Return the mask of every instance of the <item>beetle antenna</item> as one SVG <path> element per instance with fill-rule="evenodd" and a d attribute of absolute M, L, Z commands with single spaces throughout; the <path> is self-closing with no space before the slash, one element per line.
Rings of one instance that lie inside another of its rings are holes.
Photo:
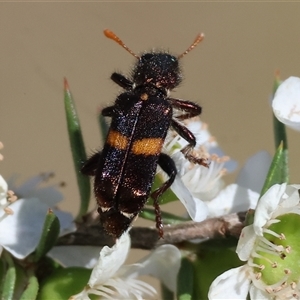
<path fill-rule="evenodd" d="M 123 43 L 123 41 L 113 32 L 108 29 L 105 29 L 104 32 L 104 34 L 106 37 L 111 39 L 118 43 L 120 45 L 127 51 L 132 55 L 138 59 L 140 59 L 141 58 L 137 55 Z"/>
<path fill-rule="evenodd" d="M 181 54 L 178 57 L 179 60 L 181 58 L 195 48 L 204 38 L 204 34 L 202 33 L 200 34 L 198 34 L 196 38 L 189 48 Z"/>

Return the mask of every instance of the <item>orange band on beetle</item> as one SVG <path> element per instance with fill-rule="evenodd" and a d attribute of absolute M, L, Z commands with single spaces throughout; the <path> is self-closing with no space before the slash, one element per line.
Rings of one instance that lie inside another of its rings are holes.
<path fill-rule="evenodd" d="M 138 155 L 156 155 L 160 153 L 164 141 L 160 138 L 145 138 L 140 140 L 134 141 L 131 151 L 135 154 Z"/>
<path fill-rule="evenodd" d="M 107 139 L 107 143 L 111 146 L 121 150 L 125 150 L 127 148 L 128 144 L 128 138 L 117 131 L 111 130 L 108 135 Z"/>

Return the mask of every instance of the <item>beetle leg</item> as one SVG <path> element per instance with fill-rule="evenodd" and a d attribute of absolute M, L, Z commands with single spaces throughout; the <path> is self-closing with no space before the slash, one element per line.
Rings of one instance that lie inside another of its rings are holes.
<path fill-rule="evenodd" d="M 183 125 L 176 121 L 177 120 L 172 119 L 171 124 L 171 125 L 176 132 L 189 143 L 188 145 L 184 147 L 181 151 L 187 159 L 191 162 L 195 164 L 203 165 L 203 166 L 207 167 L 209 166 L 205 158 L 199 158 L 194 156 L 191 152 L 194 147 L 195 147 L 196 143 L 196 139 L 193 133 L 187 128 Z"/>
<path fill-rule="evenodd" d="M 102 109 L 101 114 L 106 117 L 111 117 L 115 115 L 115 106 L 110 106 L 108 107 L 104 107 L 106 108 Z"/>
<path fill-rule="evenodd" d="M 126 90 L 132 90 L 133 86 L 133 83 L 131 81 L 121 74 L 117 73 L 114 72 L 111 76 L 111 79 L 117 84 Z"/>
<path fill-rule="evenodd" d="M 167 98 L 168 101 L 174 108 L 185 112 L 185 113 L 176 117 L 177 119 L 182 120 L 191 118 L 201 114 L 202 110 L 202 108 L 198 105 L 197 104 L 190 101 L 183 100 L 174 98 Z"/>
<path fill-rule="evenodd" d="M 159 188 L 152 192 L 151 196 L 154 200 L 153 204 L 155 209 L 156 219 L 156 226 L 159 232 L 159 236 L 163 239 L 163 226 L 161 217 L 161 213 L 159 204 L 158 199 L 171 185 L 174 181 L 177 173 L 177 170 L 174 161 L 167 154 L 163 153 L 161 153 L 158 160 L 158 164 L 162 169 L 169 177 L 169 179 Z"/>
<path fill-rule="evenodd" d="M 195 164 L 198 164 L 208 168 L 209 167 L 209 163 L 208 163 L 206 158 L 201 158 L 197 157 L 191 153 L 191 152 L 193 148 L 191 145 L 188 145 L 181 149 L 181 151 L 187 159 L 191 162 Z"/>
<path fill-rule="evenodd" d="M 90 176 L 95 176 L 99 160 L 101 156 L 101 151 L 94 153 L 82 166 L 81 171 L 82 174 Z"/>
<path fill-rule="evenodd" d="M 188 128 L 181 124 L 177 121 L 174 119 L 171 120 L 171 125 L 176 132 L 183 138 L 188 142 L 191 148 L 196 146 L 196 139 L 194 135 Z"/>
<path fill-rule="evenodd" d="M 174 130 L 190 144 L 184 147 L 181 151 L 188 160 L 193 163 L 202 165 L 208 168 L 208 164 L 204 158 L 199 158 L 192 155 L 191 151 L 196 144 L 196 139 L 193 133 L 187 128 L 183 125 L 178 122 L 173 118 L 171 124 Z M 187 112 L 183 114 L 176 117 L 178 120 L 182 120 L 194 117 L 201 114 L 202 108 L 198 105 L 192 102 L 174 98 L 168 98 L 169 103 L 176 109 Z"/>

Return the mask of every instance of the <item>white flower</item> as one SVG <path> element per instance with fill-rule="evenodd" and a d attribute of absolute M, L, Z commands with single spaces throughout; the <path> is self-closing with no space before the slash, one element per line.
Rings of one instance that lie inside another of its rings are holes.
<path fill-rule="evenodd" d="M 223 189 L 219 193 L 216 198 L 206 203 L 207 208 L 209 217 L 219 217 L 227 214 L 241 212 L 246 211 L 249 209 L 255 209 L 259 196 L 259 194 L 251 190 L 238 185 L 238 184 L 234 183 L 227 186 Z"/>
<path fill-rule="evenodd" d="M 212 199 L 224 185 L 222 178 L 228 171 L 231 172 L 236 168 L 236 162 L 230 160 L 228 156 L 224 156 L 223 151 L 219 148 L 215 138 L 210 135 L 207 124 L 203 123 L 199 118 L 192 118 L 184 122 L 184 125 L 195 135 L 197 143 L 193 151 L 194 156 L 205 159 L 210 163 L 208 168 L 201 165 L 190 163 L 179 150 L 183 149 L 188 143 L 186 140 L 176 133 L 170 132 L 167 137 L 164 146 L 166 151 L 175 161 L 179 176 L 184 183 L 194 196 L 205 201 Z"/>
<path fill-rule="evenodd" d="M 260 191 L 271 162 L 271 157 L 267 152 L 262 151 L 249 158 L 239 175 L 235 184 L 228 185 L 224 189 L 223 175 L 230 171 L 234 170 L 236 166 L 236 162 L 228 159 L 218 147 L 216 140 L 212 137 L 207 129 L 207 125 L 203 123 L 197 118 L 193 118 L 184 124 L 196 135 L 197 144 L 193 153 L 198 157 L 206 157 L 210 163 L 209 168 L 189 162 L 180 151 L 183 147 L 187 145 L 186 141 L 176 133 L 169 134 L 164 145 L 167 152 L 175 162 L 178 171 L 178 175 L 171 187 L 172 190 L 183 204 L 192 220 L 199 222 L 204 220 L 209 217 L 216 217 L 231 213 L 248 210 L 250 208 L 255 208 L 258 200 Z"/>
<path fill-rule="evenodd" d="M 235 168 L 236 163 L 223 154 L 216 141 L 210 134 L 205 123 L 201 122 L 199 118 L 194 118 L 184 121 L 187 128 L 196 136 L 197 144 L 192 153 L 196 157 L 206 159 L 209 164 L 208 168 L 198 164 L 194 164 L 187 160 L 180 151 L 189 143 L 176 133 L 171 131 L 168 135 L 164 146 L 165 152 L 168 153 L 175 162 L 178 173 L 174 182 L 171 187 L 172 191 L 176 194 L 179 199 L 185 206 L 192 220 L 200 222 L 209 216 L 209 212 L 206 203 L 215 197 L 224 185 L 222 177 L 227 172 L 226 167 L 231 171 Z M 164 174 L 160 173 L 164 179 Z"/>
<path fill-rule="evenodd" d="M 12 191 L 8 191 L 8 187 L 6 182 L 0 174 L 0 210 L 1 208 L 0 221 L 1 221 L 7 217 L 8 215 L 12 215 L 13 213 L 12 209 L 8 207 L 10 206 L 9 205 L 16 201 L 16 197 Z"/>
<path fill-rule="evenodd" d="M 264 182 L 269 170 L 271 164 L 272 158 L 270 154 L 266 151 L 259 151 L 249 158 L 239 173 L 237 177 L 236 182 L 238 185 L 251 190 L 260 194 L 263 187 Z"/>
<path fill-rule="evenodd" d="M 0 177 L 0 240 L 1 249 L 4 248 L 17 258 L 22 259 L 34 251 L 39 242 L 41 235 L 45 219 L 48 209 L 52 207 L 56 193 L 54 193 L 54 198 L 51 197 L 51 193 L 47 193 L 47 195 L 50 205 L 48 205 L 37 198 L 30 196 L 30 191 L 26 194 L 27 198 L 22 198 L 13 202 L 12 193 L 8 191 L 8 185 L 0 175 Z M 55 210 L 55 214 L 58 214 L 61 225 L 61 233 L 73 231 L 75 227 L 73 223 L 71 214 Z M 18 195 L 21 196 L 21 190 L 14 189 L 18 191 Z"/>
<path fill-rule="evenodd" d="M 260 151 L 249 158 L 239 173 L 237 178 L 236 183 L 229 185 L 222 189 L 216 197 L 210 201 L 206 203 L 210 217 L 218 217 L 226 214 L 240 212 L 250 209 L 255 209 L 265 179 L 271 163 L 271 156 L 265 151 Z"/>
<path fill-rule="evenodd" d="M 42 173 L 29 179 L 19 186 L 16 183 L 17 177 L 12 177 L 8 182 L 9 186 L 19 198 L 27 199 L 30 198 L 37 198 L 41 204 L 46 204 L 47 208 L 51 208 L 54 213 L 58 218 L 60 222 L 60 236 L 65 235 L 72 232 L 76 230 L 76 227 L 73 221 L 74 219 L 71 213 L 65 212 L 57 208 L 57 206 L 63 199 L 63 195 L 58 189 L 58 184 L 42 186 L 40 185 L 48 182 L 53 175 L 53 173 L 49 172 L 47 173 Z"/>
<path fill-rule="evenodd" d="M 272 104 L 273 110 L 275 115 L 279 121 L 296 130 L 300 131 L 300 78 L 296 77 L 290 77 L 282 82 L 278 88 L 273 99 Z"/>
<path fill-rule="evenodd" d="M 49 172 L 47 173 L 42 173 L 29 179 L 20 185 L 17 184 L 18 176 L 15 175 L 8 180 L 8 185 L 15 193 L 20 198 L 38 198 L 40 201 L 45 203 L 51 207 L 55 207 L 57 204 L 63 200 L 63 196 L 61 192 L 59 192 L 57 185 L 51 185 L 41 186 L 41 184 L 46 183 L 50 180 L 54 173 Z"/>
<path fill-rule="evenodd" d="M 101 299 L 142 299 L 154 296 L 156 292 L 154 288 L 148 284 L 135 278 L 142 275 L 151 275 L 156 277 L 163 281 L 170 290 L 175 291 L 176 287 L 176 280 L 180 265 L 181 253 L 175 246 L 170 245 L 166 245 L 159 247 L 155 250 L 146 258 L 137 264 L 129 265 L 123 265 L 130 249 L 130 238 L 128 232 L 125 232 L 111 249 L 106 246 L 101 250 L 99 259 L 97 264 L 93 270 L 88 283 L 84 290 L 80 293 L 71 297 L 70 300 L 89 299 L 89 294 L 101 295 Z"/>
<path fill-rule="evenodd" d="M 243 228 L 237 248 L 237 252 L 240 259 L 248 262 L 240 267 L 227 271 L 215 279 L 210 288 L 209 295 L 209 299 L 246 299 L 249 291 L 251 299 L 299 299 L 300 293 L 300 269 L 299 265 L 300 249 L 299 245 L 300 223 L 299 185 L 276 184 L 269 189 L 262 197 L 257 206 L 253 224 Z"/>

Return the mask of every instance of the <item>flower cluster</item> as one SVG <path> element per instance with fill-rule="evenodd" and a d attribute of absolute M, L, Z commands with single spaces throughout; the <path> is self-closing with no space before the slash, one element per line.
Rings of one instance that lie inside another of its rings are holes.
<path fill-rule="evenodd" d="M 199 222 L 211 217 L 217 217 L 226 214 L 240 211 L 244 211 L 250 208 L 254 209 L 256 205 L 263 182 L 269 168 L 271 159 L 269 154 L 265 152 L 260 152 L 249 159 L 245 166 L 241 171 L 236 183 L 224 186 L 223 176 L 228 172 L 232 172 L 236 167 L 236 162 L 225 156 L 220 148 L 219 148 L 215 138 L 210 135 L 207 124 L 203 123 L 198 117 L 185 121 L 185 124 L 192 133 L 196 136 L 197 144 L 192 153 L 197 157 L 206 158 L 210 163 L 209 168 L 189 162 L 179 150 L 183 148 L 187 145 L 187 141 L 175 133 L 171 131 L 167 137 L 165 145 L 165 150 L 172 158 L 175 162 L 179 174 L 171 188 L 186 208 L 192 220 Z M 258 173 L 259 175 L 252 176 Z"/>
<path fill-rule="evenodd" d="M 46 214 L 49 208 L 53 209 L 59 218 L 61 227 L 61 235 L 75 230 L 75 225 L 71 214 L 57 210 L 55 207 L 62 199 L 61 193 L 57 191 L 55 186 L 50 187 L 38 188 L 39 184 L 46 180 L 49 176 L 49 173 L 39 175 L 29 180 L 19 187 L 15 186 L 15 180 L 11 180 L 8 184 L 0 174 L 0 255 L 4 248 L 18 259 L 23 259 L 35 250 L 40 240 Z M 0 141 L 0 149 L 4 147 Z M 0 155 L 0 161 L 4 158 Z"/>
<path fill-rule="evenodd" d="M 75 230 L 75 226 L 73 222 L 73 218 L 71 214 L 54 209 L 54 207 L 57 203 L 57 191 L 53 188 L 46 188 L 41 194 L 41 191 L 35 189 L 39 183 L 43 181 L 43 176 L 37 176 L 19 188 L 13 188 L 14 192 L 8 189 L 8 185 L 0 174 L 0 241 L 1 249 L 4 248 L 17 258 L 22 259 L 35 250 L 41 237 L 42 230 L 44 223 L 45 217 L 49 208 L 53 208 L 60 221 L 61 227 L 61 235 Z M 37 199 L 35 191 L 40 197 Z M 15 195 L 18 195 L 18 201 Z"/>
<path fill-rule="evenodd" d="M 288 185 L 285 183 L 273 185 L 262 197 L 259 202 L 255 212 L 254 223 L 244 228 L 242 231 L 237 248 L 237 252 L 241 260 L 247 262 L 243 266 L 227 271 L 221 275 L 212 283 L 209 294 L 209 299 L 246 299 L 249 291 L 251 299 L 298 299 L 300 295 L 300 269 L 298 264 L 300 253 L 298 238 L 300 223 L 300 204 L 299 193 L 300 185 Z"/>
<path fill-rule="evenodd" d="M 247 299 L 249 293 L 251 299 L 280 300 L 300 298 L 300 270 L 299 265 L 300 249 L 298 240 L 300 224 L 300 185 L 290 185 L 284 183 L 271 186 L 258 202 L 255 212 L 253 224 L 243 227 L 236 251 L 241 261 L 246 261 L 244 265 L 227 271 L 216 278 L 211 285 L 208 295 L 209 299 Z M 300 130 L 300 78 L 291 77 L 281 83 L 275 94 L 272 104 L 274 114 L 280 122 L 296 130 Z"/>
<path fill-rule="evenodd" d="M 126 232 L 117 240 L 115 245 L 111 248 L 106 246 L 101 250 L 99 259 L 93 270 L 89 280 L 84 290 L 78 294 L 71 297 L 70 300 L 80 300 L 89 299 L 89 294 L 97 295 L 104 299 L 142 299 L 152 297 L 156 295 L 156 290 L 150 285 L 136 278 L 142 275 L 151 275 L 161 280 L 169 290 L 175 292 L 177 276 L 180 266 L 181 253 L 174 245 L 164 245 L 159 247 L 140 262 L 132 265 L 123 265 L 126 259 L 130 249 L 130 240 L 129 233 Z"/>

